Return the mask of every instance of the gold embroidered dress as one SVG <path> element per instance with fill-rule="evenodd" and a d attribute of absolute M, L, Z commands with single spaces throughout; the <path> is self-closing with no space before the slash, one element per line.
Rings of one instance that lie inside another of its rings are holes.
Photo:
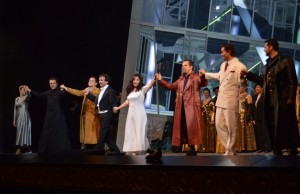
<path fill-rule="evenodd" d="M 215 106 L 212 100 L 211 99 L 208 103 L 204 104 L 202 100 L 202 107 L 203 127 L 203 131 L 202 142 L 203 142 L 199 147 L 198 151 L 203 152 L 215 152 L 216 140 L 216 133 L 214 120 L 215 114 Z"/>
<path fill-rule="evenodd" d="M 245 93 L 244 94 L 240 94 L 240 115 L 238 123 L 238 128 L 236 142 L 236 148 L 237 152 L 241 152 L 254 151 L 256 150 L 256 142 L 255 138 L 254 127 L 252 121 L 249 119 L 248 114 L 249 116 L 248 109 L 250 108 L 250 104 L 248 104 L 247 100 L 247 96 L 249 96 L 249 94 Z"/>
<path fill-rule="evenodd" d="M 298 123 L 298 127 L 299 133 L 300 135 L 300 95 L 298 90 L 296 93 L 296 115 Z"/>

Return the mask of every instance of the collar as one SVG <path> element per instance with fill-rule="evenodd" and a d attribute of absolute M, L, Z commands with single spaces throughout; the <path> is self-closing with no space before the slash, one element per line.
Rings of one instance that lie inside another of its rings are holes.
<path fill-rule="evenodd" d="M 108 85 L 106 85 L 100 88 L 100 89 L 104 91 L 110 86 Z"/>

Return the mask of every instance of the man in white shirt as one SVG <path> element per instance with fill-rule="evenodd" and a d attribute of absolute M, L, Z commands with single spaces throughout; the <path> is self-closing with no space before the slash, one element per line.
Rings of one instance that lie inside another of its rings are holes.
<path fill-rule="evenodd" d="M 111 81 L 110 76 L 107 74 L 100 74 L 99 77 L 99 82 L 101 90 L 98 96 L 94 96 L 89 92 L 87 93 L 87 97 L 91 100 L 95 101 L 95 106 L 96 110 L 100 115 L 100 123 L 101 127 L 98 142 L 96 146 L 95 145 L 95 149 L 100 149 L 100 150 L 104 149 L 104 144 L 106 143 L 110 150 L 109 155 L 115 155 L 120 154 L 120 151 L 118 147 L 113 140 L 110 139 L 110 134 L 112 127 L 113 107 L 117 107 L 118 103 L 115 90 L 109 86 L 109 82 Z"/>

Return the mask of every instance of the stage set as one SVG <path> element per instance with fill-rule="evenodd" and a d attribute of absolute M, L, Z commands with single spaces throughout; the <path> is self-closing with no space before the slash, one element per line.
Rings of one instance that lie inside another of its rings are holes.
<path fill-rule="evenodd" d="M 139 193 L 147 194 L 172 193 L 278 193 L 299 193 L 300 185 L 300 156 L 273 156 L 271 153 L 267 154 L 240 154 L 232 156 L 226 156 L 215 154 L 198 153 L 198 156 L 185 156 L 184 153 L 163 153 L 161 162 L 148 163 L 145 159 L 145 155 L 128 156 L 122 155 L 111 156 L 92 154 L 88 151 L 73 151 L 73 152 L 55 155 L 23 154 L 19 155 L 9 154 L 0 154 L 0 183 L 1 193 L 18 192 L 35 194 L 36 193 Z"/>

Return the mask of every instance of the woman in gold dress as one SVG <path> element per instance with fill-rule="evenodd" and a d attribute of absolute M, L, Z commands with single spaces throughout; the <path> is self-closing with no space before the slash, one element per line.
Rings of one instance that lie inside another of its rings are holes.
<path fill-rule="evenodd" d="M 95 103 L 87 98 L 86 97 L 85 93 L 85 89 L 81 90 L 74 89 L 64 86 L 66 85 L 61 85 L 60 88 L 69 93 L 73 95 L 83 97 L 81 112 L 80 119 L 80 143 L 82 144 L 81 149 L 85 149 L 87 144 L 89 145 L 93 145 L 97 144 L 99 133 L 100 125 L 99 116 L 95 111 Z M 88 84 L 88 88 L 93 95 L 98 96 L 100 92 L 100 90 L 97 86 L 97 81 L 96 77 L 92 76 L 89 79 Z"/>
<path fill-rule="evenodd" d="M 203 126 L 202 145 L 200 145 L 198 151 L 201 152 L 215 152 L 216 148 L 216 140 L 215 119 L 214 120 L 215 112 L 215 107 L 214 103 L 211 98 L 210 91 L 208 88 L 204 88 L 203 91 L 204 98 L 202 101 L 202 108 Z"/>
<path fill-rule="evenodd" d="M 298 127 L 299 133 L 300 135 L 300 84 L 297 85 L 296 98 L 296 115 L 298 123 Z M 298 148 L 298 151 L 300 151 L 300 148 Z"/>
<path fill-rule="evenodd" d="M 247 87 L 246 83 L 240 86 L 240 106 L 239 110 L 240 114 L 239 121 L 238 120 L 239 127 L 237 133 L 236 144 L 236 148 L 237 152 L 251 152 L 256 151 L 256 142 L 255 137 L 254 128 L 250 115 L 250 107 L 252 103 L 252 97 L 246 91 L 246 87 Z"/>
<path fill-rule="evenodd" d="M 296 113 L 298 124 L 299 132 L 300 134 L 300 84 L 297 85 L 296 98 Z"/>

